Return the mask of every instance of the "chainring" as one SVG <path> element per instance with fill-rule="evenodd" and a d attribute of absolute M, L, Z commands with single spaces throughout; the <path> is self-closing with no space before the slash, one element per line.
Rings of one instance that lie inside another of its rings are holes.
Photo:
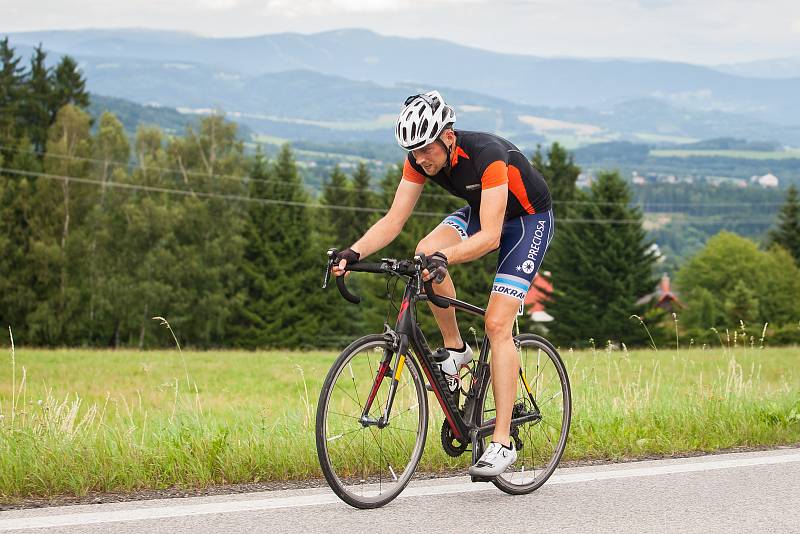
<path fill-rule="evenodd" d="M 469 443 L 463 443 L 454 436 L 447 420 L 444 420 L 442 425 L 441 436 L 442 447 L 447 454 L 452 457 L 457 457 L 466 452 Z"/>

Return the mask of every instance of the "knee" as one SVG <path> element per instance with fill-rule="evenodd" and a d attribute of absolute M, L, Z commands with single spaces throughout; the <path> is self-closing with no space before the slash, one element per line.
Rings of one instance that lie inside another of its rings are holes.
<path fill-rule="evenodd" d="M 495 344 L 499 341 L 503 339 L 512 337 L 512 331 L 511 324 L 502 318 L 495 316 L 487 315 L 485 319 L 485 333 L 489 338 L 491 343 Z"/>

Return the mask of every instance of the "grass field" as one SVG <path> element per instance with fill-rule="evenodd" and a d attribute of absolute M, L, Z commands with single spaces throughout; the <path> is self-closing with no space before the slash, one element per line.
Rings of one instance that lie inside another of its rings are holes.
<path fill-rule="evenodd" d="M 769 160 L 800 159 L 800 149 L 792 149 L 781 151 L 716 150 L 697 150 L 663 149 L 661 150 L 650 150 L 649 155 L 655 157 L 722 157 L 742 159 Z"/>
<path fill-rule="evenodd" d="M 320 475 L 314 444 L 314 418 L 319 388 L 335 355 L 330 352 L 194 352 L 162 351 L 36 350 L 17 347 L 13 361 L 7 352 L 0 373 L 0 503 L 27 497 L 64 494 L 81 495 L 91 491 L 115 491 L 315 477 Z M 562 352 L 573 385 L 574 413 L 566 459 L 614 459 L 688 451 L 800 442 L 800 348 L 764 348 L 738 346 L 702 349 Z M 433 414 L 428 442 L 420 468 L 429 472 L 467 466 L 468 454 L 454 460 L 443 453 L 437 439 L 442 417 L 431 395 Z"/>

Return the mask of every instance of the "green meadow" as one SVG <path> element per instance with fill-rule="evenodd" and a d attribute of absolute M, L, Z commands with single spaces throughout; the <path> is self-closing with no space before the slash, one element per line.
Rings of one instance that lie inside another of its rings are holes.
<path fill-rule="evenodd" d="M 294 352 L 177 351 L 41 350 L 17 347 L 15 353 L 6 352 L 0 373 L 0 502 L 58 495 L 79 495 L 99 491 L 123 491 L 321 477 L 314 445 L 314 417 L 319 390 L 335 353 L 318 351 Z M 574 399 L 572 427 L 564 460 L 614 460 L 741 447 L 800 443 L 800 348 L 763 348 L 733 339 L 715 347 L 661 349 L 561 351 L 570 375 Z M 433 413 L 426 449 L 419 470 L 430 472 L 466 468 L 469 454 L 456 459 L 445 456 L 438 441 L 442 416 L 432 394 L 429 401 Z"/>

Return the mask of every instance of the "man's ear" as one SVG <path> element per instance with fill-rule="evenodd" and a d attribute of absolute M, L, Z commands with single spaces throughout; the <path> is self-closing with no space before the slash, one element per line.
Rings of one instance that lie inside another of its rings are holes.
<path fill-rule="evenodd" d="M 456 139 L 455 135 L 453 130 L 448 128 L 444 133 L 444 137 L 448 142 L 449 146 L 454 146 Z"/>

